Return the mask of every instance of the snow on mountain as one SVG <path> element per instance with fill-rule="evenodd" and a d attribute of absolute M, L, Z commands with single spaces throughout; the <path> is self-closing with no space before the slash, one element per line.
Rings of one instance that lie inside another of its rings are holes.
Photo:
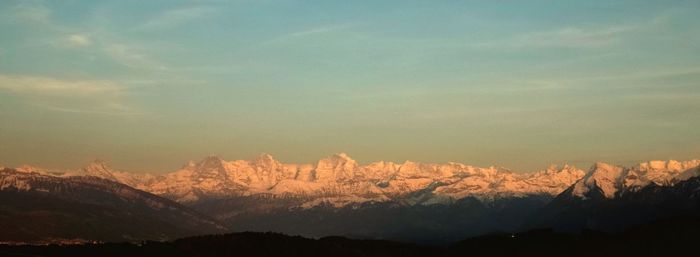
<path fill-rule="evenodd" d="M 66 174 L 67 171 L 63 170 L 56 170 L 39 167 L 34 166 L 26 164 L 20 166 L 15 168 L 16 171 L 26 173 L 36 173 L 46 175 L 60 176 Z"/>
<path fill-rule="evenodd" d="M 114 181 L 119 181 L 119 179 L 114 175 L 114 171 L 112 169 L 104 160 L 97 159 L 90 163 L 86 166 L 80 169 L 80 175 L 98 177 Z"/>
<path fill-rule="evenodd" d="M 26 164 L 15 168 L 15 170 L 19 172 L 30 173 L 34 172 L 35 173 L 43 173 L 44 171 L 44 169 L 30 165 Z"/>
<path fill-rule="evenodd" d="M 698 172 L 700 164 L 700 160 L 680 161 L 671 160 L 669 161 L 651 161 L 639 164 L 638 170 L 643 173 L 647 179 L 659 185 L 668 184 L 674 184 L 680 181 L 684 181 L 694 176 L 700 175 Z"/>
<path fill-rule="evenodd" d="M 76 171 L 68 171 L 55 174 L 63 177 L 82 176 L 91 176 L 110 180 L 122 183 L 133 187 L 137 187 L 141 184 L 149 182 L 157 177 L 150 174 L 140 174 L 129 172 L 115 170 L 105 161 L 100 159 L 96 159 Z"/>
<path fill-rule="evenodd" d="M 581 178 L 584 174 L 584 172 L 572 166 L 566 165 L 560 168 L 556 166 L 550 166 L 547 170 L 533 173 L 517 173 L 492 167 L 486 169 L 470 167 L 466 170 L 472 173 L 461 174 L 464 178 L 454 183 L 441 187 L 437 188 L 437 192 L 457 199 L 469 196 L 474 196 L 482 198 L 492 198 L 500 196 L 522 196 L 530 194 L 546 194 L 554 196 L 558 194 Z"/>
<path fill-rule="evenodd" d="M 26 164 L 20 166 L 13 169 L 18 172 L 25 173 L 33 173 L 50 176 L 59 177 L 79 177 L 88 176 L 106 179 L 128 185 L 134 187 L 136 187 L 145 183 L 149 183 L 157 177 L 150 174 L 140 174 L 122 171 L 117 171 L 111 168 L 105 160 L 96 159 L 87 165 L 77 170 L 70 170 L 52 169 L 34 166 Z"/>
<path fill-rule="evenodd" d="M 700 164 L 700 160 L 695 160 L 679 162 L 674 160 L 662 161 L 656 160 L 642 163 L 635 167 L 629 168 L 603 163 L 596 163 L 586 174 L 581 180 L 572 185 L 572 196 L 583 199 L 587 199 L 595 197 L 599 195 L 605 198 L 614 198 L 627 192 L 634 192 L 650 184 L 663 185 L 672 185 L 678 182 L 700 175 L 699 168 Z"/>
<path fill-rule="evenodd" d="M 315 171 L 315 180 L 320 181 L 334 182 L 352 180 L 355 176 L 355 171 L 357 170 L 358 166 L 357 162 L 344 153 L 339 153 L 327 158 L 319 160 L 316 166 Z"/>
<path fill-rule="evenodd" d="M 572 186 L 572 195 L 583 199 L 598 193 L 607 199 L 626 191 L 636 190 L 651 183 L 662 185 L 672 184 L 699 175 L 700 160 L 686 161 L 653 161 L 642 163 L 632 169 L 598 162 L 587 172 L 568 165 L 550 167 L 543 171 L 528 173 L 520 173 L 497 167 L 482 168 L 451 162 L 442 164 L 422 163 L 407 161 L 400 164 L 382 161 L 361 165 L 343 152 L 320 160 L 314 164 L 293 164 L 281 163 L 268 154 L 262 154 L 251 160 L 241 160 L 227 161 L 215 156 L 209 156 L 199 161 L 190 161 L 177 171 L 162 175 L 136 174 L 113 170 L 105 161 L 97 160 L 75 172 L 53 173 L 62 176 L 94 176 L 115 181 L 181 202 L 194 202 L 204 199 L 259 195 L 269 197 L 292 197 L 305 203 L 301 205 L 309 207 L 321 204 L 344 206 L 351 203 L 398 201 L 410 204 L 426 204 L 447 203 L 467 197 L 475 197 L 484 201 L 505 197 L 522 197 L 530 195 L 557 195 Z M 28 166 L 17 170 L 50 174 L 48 170 Z"/>
<path fill-rule="evenodd" d="M 594 165 L 589 172 L 585 175 L 583 179 L 579 181 L 573 186 L 574 190 L 572 191 L 573 195 L 583 198 L 585 198 L 592 192 L 596 192 L 593 190 L 598 190 L 606 198 L 613 198 L 618 191 L 622 186 L 622 180 L 627 172 L 625 168 L 604 163 L 599 162 Z M 636 181 L 629 180 L 628 184 L 635 183 Z"/>
<path fill-rule="evenodd" d="M 214 156 L 210 156 L 198 162 L 190 162 L 178 171 L 161 176 L 151 181 L 136 185 L 136 187 L 153 193 L 169 197 L 181 202 L 193 202 L 201 199 L 237 196 L 266 195 L 301 198 L 305 199 L 303 206 L 314 206 L 322 203 L 342 206 L 353 203 L 373 202 L 383 202 L 408 197 L 420 192 L 429 194 L 421 197 L 424 204 L 446 202 L 470 196 L 486 199 L 502 196 L 524 196 L 530 194 L 544 194 L 555 195 L 562 191 L 583 176 L 584 172 L 573 167 L 566 166 L 562 168 L 534 173 L 516 173 L 500 168 L 479 168 L 458 163 L 432 164 L 407 161 L 401 164 L 381 161 L 362 166 L 343 152 L 320 160 L 315 165 L 307 164 L 284 164 L 265 153 L 252 160 L 226 161 Z"/>

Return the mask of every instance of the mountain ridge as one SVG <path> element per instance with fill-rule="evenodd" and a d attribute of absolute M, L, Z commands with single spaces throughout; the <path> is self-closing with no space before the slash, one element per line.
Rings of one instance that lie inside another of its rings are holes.
<path fill-rule="evenodd" d="M 557 181 L 546 179 L 541 173 L 515 173 L 506 169 L 493 167 L 483 168 L 452 162 L 440 164 L 406 161 L 400 164 L 382 161 L 373 162 L 366 165 L 360 165 L 345 153 L 338 153 L 318 161 L 314 164 L 303 164 L 281 163 L 268 154 L 262 154 L 251 160 L 239 160 L 227 161 L 215 156 L 208 156 L 198 162 L 190 161 L 177 171 L 161 175 L 137 174 L 112 170 L 104 161 L 97 160 L 76 172 L 65 172 L 60 176 L 96 176 L 126 184 L 139 189 L 167 197 L 180 202 L 190 202 L 202 199 L 241 195 L 269 194 L 281 196 L 301 196 L 311 199 L 302 206 L 311 207 L 323 203 L 330 203 L 339 207 L 354 203 L 373 202 L 383 202 L 409 195 L 433 186 L 436 198 L 455 199 L 473 196 L 492 198 L 500 194 L 518 195 L 547 193 L 555 194 L 565 186 L 582 176 L 582 172 L 574 167 L 565 165 L 563 169 L 545 171 L 553 174 L 562 171 Z M 432 202 L 440 202 L 444 200 L 437 199 Z"/>
<path fill-rule="evenodd" d="M 700 160 L 682 161 L 649 161 L 630 168 L 599 162 L 587 171 L 566 164 L 559 166 L 552 165 L 543 171 L 522 173 L 492 166 L 486 168 L 451 162 L 441 164 L 406 161 L 400 164 L 378 160 L 362 166 L 345 153 L 338 153 L 319 160 L 314 164 L 281 163 L 271 155 L 263 153 L 250 160 L 237 160 L 227 161 L 213 154 L 198 161 L 190 161 L 175 171 L 161 175 L 139 174 L 113 170 L 106 162 L 99 159 L 76 171 L 52 172 L 37 168 L 24 169 L 49 175 L 64 176 L 95 176 L 115 181 L 184 203 L 193 202 L 210 198 L 224 198 L 233 196 L 274 195 L 281 197 L 298 197 L 306 199 L 299 206 L 308 208 L 322 204 L 330 204 L 337 207 L 366 202 L 386 202 L 404 198 L 422 192 L 428 192 L 429 196 L 412 204 L 431 204 L 451 202 L 467 197 L 474 197 L 486 201 L 501 197 L 513 197 L 542 194 L 555 196 L 572 186 L 576 189 L 574 193 L 581 196 L 590 191 L 593 184 L 604 187 L 602 192 L 605 197 L 609 198 L 619 191 L 622 174 L 626 176 L 625 188 L 642 187 L 651 183 L 668 183 L 697 175 L 698 171 L 681 174 L 681 170 L 689 170 L 700 165 Z"/>
<path fill-rule="evenodd" d="M 696 160 L 678 162 L 680 161 L 655 161 L 645 162 L 633 167 L 624 167 L 598 163 L 593 166 L 585 176 L 556 197 L 536 213 L 531 220 L 527 221 L 524 225 L 525 229 L 540 228 L 552 228 L 559 231 L 577 232 L 586 229 L 615 232 L 622 230 L 629 226 L 641 224 L 658 219 L 694 213 L 700 213 L 700 204 L 698 194 L 700 187 L 700 162 Z"/>
<path fill-rule="evenodd" d="M 131 177 L 129 172 L 115 171 L 104 162 L 98 160 L 77 171 L 54 172 L 37 168 L 27 169 L 24 174 L 64 178 L 97 178 L 107 181 L 120 180 L 134 188 L 177 201 L 186 206 L 211 217 L 227 227 L 241 231 L 270 231 L 315 237 L 331 235 L 395 239 L 419 242 L 443 242 L 471 236 L 503 232 L 517 232 L 523 228 L 545 226 L 575 230 L 588 227 L 599 229 L 615 229 L 615 224 L 638 224 L 654 219 L 659 209 L 678 208 L 683 211 L 696 204 L 683 198 L 695 189 L 700 161 L 648 161 L 632 167 L 627 167 L 597 162 L 587 172 L 570 165 L 552 166 L 540 172 L 519 173 L 503 168 L 481 168 L 458 163 L 431 164 L 407 161 L 400 164 L 382 161 L 361 165 L 345 154 L 337 154 L 320 160 L 315 164 L 284 164 L 265 153 L 253 159 L 227 161 L 215 156 L 208 156 L 197 162 L 191 161 L 175 172 L 157 176 L 139 174 Z M 660 203 L 651 205 L 646 202 Z"/>
<path fill-rule="evenodd" d="M 188 235 L 224 232 L 228 230 L 216 221 L 192 209 L 165 198 L 130 187 L 124 184 L 93 176 L 75 176 L 61 177 L 44 175 L 37 173 L 6 169 L 0 170 L 0 214 L 1 240 L 13 240 L 34 241 L 54 238 L 120 241 L 143 240 L 147 239 L 154 240 L 170 239 Z M 17 222 L 29 219 L 30 222 Z"/>

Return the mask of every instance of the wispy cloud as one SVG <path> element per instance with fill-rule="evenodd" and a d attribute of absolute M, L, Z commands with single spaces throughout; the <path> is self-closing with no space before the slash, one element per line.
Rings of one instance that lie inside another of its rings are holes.
<path fill-rule="evenodd" d="M 642 100 L 646 102 L 653 101 L 659 102 L 663 101 L 679 103 L 688 103 L 696 105 L 699 105 L 698 100 L 700 100 L 700 93 L 694 92 L 641 92 L 639 93 L 629 94 L 627 97 L 639 100 Z"/>
<path fill-rule="evenodd" d="M 471 45 L 475 47 L 496 48 L 508 47 L 515 48 L 549 47 L 570 48 L 602 47 L 622 43 L 629 35 L 637 33 L 651 33 L 665 30 L 669 24 L 680 16 L 687 15 L 688 10 L 681 10 L 673 8 L 672 9 L 660 12 L 661 13 L 645 21 L 629 23 L 588 26 L 567 26 L 550 30 L 528 32 L 514 35 L 498 40 L 484 42 Z"/>
<path fill-rule="evenodd" d="M 103 95 L 107 94 L 112 95 L 121 93 L 123 88 L 109 81 L 83 81 L 77 80 L 71 81 L 42 77 L 20 76 L 14 76 L 0 75 L 0 89 L 23 94 L 43 95 L 62 96 L 76 96 Z"/>
<path fill-rule="evenodd" d="M 125 66 L 132 68 L 140 69 L 159 70 L 166 70 L 167 68 L 165 65 L 157 61 L 150 57 L 140 53 L 140 52 L 124 44 L 109 44 L 103 48 L 104 53 L 111 57 L 115 61 Z"/>
<path fill-rule="evenodd" d="M 67 113 L 86 114 L 108 115 L 113 116 L 137 116 L 144 115 L 144 113 L 136 111 L 131 110 L 131 108 L 122 108 L 118 106 L 112 106 L 112 108 L 102 109 L 69 108 L 56 106 L 46 105 L 38 105 L 44 108 L 54 111 Z"/>
<path fill-rule="evenodd" d="M 538 32 L 522 35 L 515 39 L 513 43 L 516 46 L 529 47 L 527 46 L 540 47 L 592 47 L 609 45 L 619 41 L 619 35 L 636 29 L 636 26 L 613 26 L 601 28 L 589 28 L 569 27 L 553 31 Z"/>
<path fill-rule="evenodd" d="M 351 23 L 350 23 L 347 23 L 343 24 L 337 24 L 318 27 L 291 33 L 288 34 L 287 37 L 296 37 L 307 36 L 316 34 L 320 34 L 338 31 L 347 29 L 352 27 L 356 25 Z"/>
<path fill-rule="evenodd" d="M 9 92 L 24 100 L 32 105 L 55 111 L 78 113 L 106 114 L 115 115 L 140 115 L 141 113 L 124 104 L 126 88 L 114 82 L 101 80 L 67 80 L 45 77 L 23 76 L 0 75 L 0 91 L 4 91 Z"/>
<path fill-rule="evenodd" d="M 68 46 L 75 47 L 81 47 L 90 46 L 92 43 L 91 39 L 86 35 L 80 34 L 72 34 L 67 37 L 66 41 L 68 44 Z"/>
<path fill-rule="evenodd" d="M 568 88 L 564 84 L 558 81 L 540 80 L 514 80 L 500 81 L 501 85 L 497 87 L 490 87 L 485 90 L 492 91 L 505 92 L 512 93 L 537 92 L 557 90 L 560 90 Z"/>
<path fill-rule="evenodd" d="M 645 70 L 622 72 L 603 74 L 593 74 L 586 76 L 580 76 L 572 77 L 572 76 L 556 78 L 552 78 L 553 80 L 564 81 L 582 81 L 586 82 L 597 81 L 624 80 L 635 80 L 654 79 L 687 75 L 700 74 L 700 67 L 670 67 L 665 69 L 651 70 Z"/>
<path fill-rule="evenodd" d="M 30 3 L 22 3 L 13 7 L 11 12 L 7 13 L 15 19 L 27 23 L 32 23 L 34 27 L 42 30 L 42 34 L 41 38 L 44 42 L 35 43 L 36 46 L 48 46 L 60 48 L 71 48 L 76 49 L 92 47 L 101 51 L 105 57 L 124 66 L 134 69 L 151 70 L 156 70 L 161 71 L 166 69 L 166 65 L 145 53 L 141 48 L 146 48 L 132 41 L 124 39 L 116 34 L 104 29 L 90 29 L 89 27 L 76 25 L 66 25 L 52 19 L 51 15 L 52 10 L 40 2 L 32 2 Z M 188 9 L 183 9 L 165 13 L 155 19 L 150 21 L 153 25 L 171 23 L 175 25 L 178 20 L 183 20 Z M 203 14 L 203 12 L 194 10 L 193 13 L 199 15 Z"/>
<path fill-rule="evenodd" d="M 23 21 L 39 23 L 46 23 L 50 22 L 51 10 L 45 6 L 40 4 L 21 3 L 11 8 L 11 12 L 12 16 Z"/>
<path fill-rule="evenodd" d="M 193 6 L 191 7 L 186 7 L 164 11 L 164 12 L 146 21 L 142 25 L 135 28 L 137 30 L 151 30 L 164 29 L 174 27 L 215 13 L 216 9 L 211 7 L 199 6 Z"/>
<path fill-rule="evenodd" d="M 321 26 L 310 28 L 303 30 L 283 34 L 270 40 L 265 41 L 259 44 L 262 46 L 280 43 L 304 37 L 318 35 L 326 34 L 346 30 L 357 26 L 357 23 L 343 23 L 341 24 L 333 24 Z"/>
<path fill-rule="evenodd" d="M 495 41 L 475 44 L 472 46 L 481 47 L 512 47 L 516 48 L 523 47 L 556 47 L 567 48 L 590 47 L 598 47 L 610 45 L 620 41 L 620 36 L 637 29 L 637 26 L 609 26 L 607 27 L 599 27 L 595 28 L 585 27 L 567 27 L 549 31 L 531 32 L 518 35 L 511 38 Z"/>

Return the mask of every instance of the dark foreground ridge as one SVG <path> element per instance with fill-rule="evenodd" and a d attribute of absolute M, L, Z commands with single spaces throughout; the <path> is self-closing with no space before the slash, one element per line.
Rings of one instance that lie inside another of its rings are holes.
<path fill-rule="evenodd" d="M 319 239 L 312 239 L 296 236 L 290 236 L 274 233 L 255 233 L 249 232 L 219 235 L 202 236 L 185 238 L 169 242 L 145 242 L 141 244 L 123 243 L 112 243 L 89 245 L 66 245 L 32 246 L 4 245 L 0 246 L 0 256 L 176 256 L 195 256 L 199 257 L 218 256 L 337 256 L 341 257 L 368 256 L 427 256 L 431 257 L 444 256 L 667 256 L 674 254 L 681 256 L 694 251 L 700 231 L 700 219 L 696 216 L 683 217 L 658 221 L 654 223 L 629 229 L 622 233 L 612 234 L 588 231 L 578 234 L 567 234 L 555 233 L 550 230 L 538 230 L 515 235 L 494 235 L 472 238 L 444 247 L 430 246 L 379 240 L 356 240 L 339 237 L 327 237 Z"/>

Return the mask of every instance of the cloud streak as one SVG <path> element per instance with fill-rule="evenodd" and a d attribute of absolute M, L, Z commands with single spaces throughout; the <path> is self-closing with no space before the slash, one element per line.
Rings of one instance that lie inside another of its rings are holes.
<path fill-rule="evenodd" d="M 102 80 L 66 80 L 44 77 L 20 76 L 0 75 L 0 91 L 4 91 L 9 92 L 18 97 L 35 106 L 54 111 L 74 113 L 99 114 L 119 115 L 123 116 L 142 115 L 142 113 L 123 103 L 125 99 L 126 88 L 114 82 Z"/>
<path fill-rule="evenodd" d="M 24 21 L 39 23 L 50 23 L 51 10 L 45 6 L 36 4 L 26 4 L 22 3 L 17 5 L 13 7 L 11 12 L 12 16 Z"/>
<path fill-rule="evenodd" d="M 589 28 L 569 27 L 553 31 L 539 32 L 521 35 L 514 40 L 513 46 L 520 47 L 596 47 L 609 45 L 619 41 L 619 35 L 636 29 L 636 26 L 612 26 L 603 28 Z"/>
<path fill-rule="evenodd" d="M 47 105 L 41 105 L 41 107 L 54 111 L 67 113 L 84 114 L 108 115 L 113 116 L 140 116 L 145 114 L 141 112 L 137 112 L 133 111 L 128 108 L 118 108 L 109 110 L 89 109 L 70 108 L 62 107 Z"/>
<path fill-rule="evenodd" d="M 72 34 L 67 37 L 67 42 L 69 46 L 74 47 L 83 47 L 90 46 L 92 43 L 91 39 L 86 35 L 78 34 Z"/>
<path fill-rule="evenodd" d="M 275 38 L 260 43 L 260 46 L 265 46 L 274 44 L 281 43 L 291 40 L 305 37 L 325 34 L 330 33 L 337 32 L 349 29 L 358 25 L 354 23 L 344 23 L 342 24 L 334 24 L 316 27 L 304 30 L 289 33 L 281 35 Z"/>
<path fill-rule="evenodd" d="M 76 49 L 94 47 L 102 52 L 104 56 L 119 64 L 133 69 L 162 71 L 167 69 L 166 65 L 144 53 L 139 45 L 132 41 L 126 40 L 107 30 L 101 29 L 90 29 L 83 26 L 62 24 L 53 20 L 51 16 L 52 10 L 41 3 L 28 3 L 15 5 L 11 12 L 7 12 L 10 17 L 28 24 L 32 23 L 34 27 L 43 31 L 42 40 L 49 38 L 47 42 L 41 42 L 36 45 L 44 47 L 46 45 L 58 48 L 69 48 Z M 203 9 L 198 11 L 193 8 L 185 8 L 166 12 L 162 15 L 146 23 L 149 26 L 155 26 L 176 25 L 189 19 L 206 13 Z"/>
<path fill-rule="evenodd" d="M 145 22 L 142 25 L 135 28 L 137 30 L 155 30 L 171 28 L 206 16 L 215 13 L 216 9 L 211 7 L 196 6 L 194 7 L 189 7 L 167 10 Z"/>
<path fill-rule="evenodd" d="M 621 40 L 621 35 L 638 29 L 638 26 L 609 26 L 600 28 L 574 27 L 568 27 L 547 31 L 533 32 L 517 35 L 511 38 L 489 42 L 475 44 L 472 46 L 489 48 L 490 47 L 500 48 L 504 47 L 519 48 L 545 48 L 549 47 L 570 48 L 600 47 L 611 45 Z"/>
<path fill-rule="evenodd" d="M 72 81 L 42 77 L 20 76 L 14 76 L 0 75 L 0 89 L 22 94 L 42 95 L 61 96 L 70 96 L 109 95 L 120 94 L 124 89 L 109 81 L 82 81 L 78 80 Z"/>
<path fill-rule="evenodd" d="M 306 30 L 291 33 L 286 36 L 291 37 L 296 37 L 307 36 L 316 34 L 320 34 L 338 31 L 347 29 L 352 27 L 356 25 L 349 23 L 345 23 L 347 24 L 340 24 L 324 26 L 313 28 Z"/>
<path fill-rule="evenodd" d="M 167 67 L 163 64 L 147 56 L 142 54 L 130 47 L 124 44 L 110 44 L 103 48 L 104 53 L 117 62 L 122 65 L 126 66 L 130 68 L 138 69 L 157 70 L 167 70 Z"/>

